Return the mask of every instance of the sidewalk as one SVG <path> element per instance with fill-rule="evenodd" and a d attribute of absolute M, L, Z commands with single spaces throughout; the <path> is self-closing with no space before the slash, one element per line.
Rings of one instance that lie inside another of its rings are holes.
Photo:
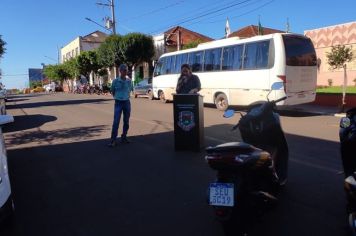
<path fill-rule="evenodd" d="M 342 117 L 346 116 L 346 112 L 340 113 L 339 111 L 339 107 L 333 106 L 324 106 L 312 104 L 302 104 L 300 105 L 288 106 L 281 108 L 281 110 L 290 111 L 301 112 L 315 114 L 325 115 L 329 115 L 338 117 Z M 345 108 L 345 111 L 346 111 L 351 108 Z"/>

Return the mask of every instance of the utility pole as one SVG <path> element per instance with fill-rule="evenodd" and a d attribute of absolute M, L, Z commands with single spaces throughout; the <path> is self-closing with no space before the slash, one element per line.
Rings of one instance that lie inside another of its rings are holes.
<path fill-rule="evenodd" d="M 113 33 L 115 36 L 116 32 L 116 23 L 114 9 L 114 0 L 111 0 L 111 4 L 112 20 L 112 27 Z"/>
<path fill-rule="evenodd" d="M 109 28 L 113 29 L 112 30 L 113 35 L 116 35 L 116 22 L 115 17 L 114 4 L 114 0 L 108 0 L 108 3 L 97 3 L 97 5 L 99 5 L 106 6 L 111 8 L 112 19 L 107 19 Z M 114 78 L 118 77 L 117 76 L 117 69 L 115 63 L 114 64 Z"/>
<path fill-rule="evenodd" d="M 110 0 L 110 3 L 96 3 L 97 5 L 106 6 L 111 8 L 112 19 L 110 20 L 110 24 L 112 31 L 115 36 L 116 32 L 116 22 L 115 17 L 114 4 L 114 0 Z"/>

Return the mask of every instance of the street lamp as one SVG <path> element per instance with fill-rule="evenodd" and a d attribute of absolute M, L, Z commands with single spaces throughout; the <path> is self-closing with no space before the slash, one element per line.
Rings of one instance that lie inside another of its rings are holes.
<path fill-rule="evenodd" d="M 93 23 L 94 23 L 99 26 L 103 28 L 108 31 L 112 32 L 113 33 L 112 29 L 111 31 L 109 27 L 107 27 L 103 26 L 91 19 L 87 17 L 85 19 Z"/>
<path fill-rule="evenodd" d="M 42 67 L 41 80 L 41 85 L 43 88 L 44 71 L 45 65 L 44 63 L 41 63 Z"/>

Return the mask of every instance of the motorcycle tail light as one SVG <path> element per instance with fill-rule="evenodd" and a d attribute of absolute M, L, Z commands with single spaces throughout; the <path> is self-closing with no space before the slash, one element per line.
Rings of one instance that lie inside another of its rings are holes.
<path fill-rule="evenodd" d="M 269 153 L 264 151 L 265 152 L 261 152 L 260 155 L 260 159 L 266 161 L 270 159 L 271 157 Z"/>
<path fill-rule="evenodd" d="M 347 117 L 343 117 L 340 121 L 340 127 L 343 128 L 348 128 L 351 124 L 351 122 L 349 118 Z"/>

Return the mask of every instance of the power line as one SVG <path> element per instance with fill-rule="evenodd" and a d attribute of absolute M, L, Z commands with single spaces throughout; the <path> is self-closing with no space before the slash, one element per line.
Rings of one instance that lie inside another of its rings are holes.
<path fill-rule="evenodd" d="M 244 0 L 244 1 L 232 4 L 229 5 L 215 10 L 210 11 L 192 18 L 189 18 L 176 23 L 176 24 L 169 26 L 169 28 L 174 26 L 175 25 L 179 25 L 195 20 L 206 16 L 209 15 L 225 10 L 230 8 L 233 7 L 240 5 L 247 2 L 252 1 L 250 0 Z M 165 27 L 158 30 L 150 32 L 149 34 L 153 34 L 154 33 L 159 32 L 167 28 L 168 27 Z"/>
<path fill-rule="evenodd" d="M 190 24 L 187 25 L 193 25 L 199 23 L 207 24 L 211 24 L 219 22 L 223 22 L 227 20 L 226 19 L 225 17 L 221 19 L 213 21 L 208 21 L 206 20 L 212 19 L 219 16 L 226 14 L 224 13 L 225 14 L 221 14 L 215 15 L 215 16 L 208 19 L 205 19 L 193 22 Z M 233 16 L 229 16 L 229 19 L 235 19 L 242 16 L 247 15 L 264 7 L 269 4 L 270 4 L 275 0 L 272 0 L 264 4 L 253 9 L 238 15 Z M 255 4 L 260 1 L 256 1 L 241 7 L 242 8 Z M 204 22 L 205 21 L 207 22 Z"/>
<path fill-rule="evenodd" d="M 196 21 L 189 24 L 186 25 L 192 25 L 203 22 L 204 23 L 206 24 L 209 23 L 223 22 L 226 21 L 226 17 L 227 13 L 234 11 L 237 11 L 233 8 L 230 9 L 230 10 L 222 12 L 222 13 L 215 15 L 209 18 L 198 20 L 200 21 Z M 244 5 L 239 7 L 239 9 L 241 9 L 250 6 L 259 2 L 260 2 L 260 0 L 256 0 L 256 1 L 249 3 L 248 3 Z M 210 20 L 219 16 L 222 16 L 220 15 L 224 15 L 224 19 L 215 21 L 213 22 L 209 21 L 211 22 L 207 21 Z M 230 17 L 229 18 L 230 20 Z"/>
<path fill-rule="evenodd" d="M 122 22 L 133 21 L 141 18 L 148 15 L 159 12 L 160 11 L 165 10 L 172 7 L 182 4 L 184 1 L 185 0 L 181 0 L 179 1 L 174 3 L 163 7 L 159 8 L 153 10 L 136 16 L 130 18 L 124 19 L 119 22 Z"/>
<path fill-rule="evenodd" d="M 249 14 L 262 8 L 266 6 L 267 5 L 271 4 L 271 3 L 275 1 L 273 0 L 270 1 L 262 5 L 251 10 L 241 14 L 230 17 L 229 18 L 229 19 L 233 19 Z M 225 18 L 223 19 L 214 21 L 206 22 L 209 23 L 215 23 L 227 20 Z M 195 22 L 198 23 L 200 22 Z"/>
<path fill-rule="evenodd" d="M 1 75 L 1 77 L 6 77 L 19 76 L 27 76 L 30 74 L 10 74 L 8 75 Z"/>
<path fill-rule="evenodd" d="M 222 13 L 215 15 L 212 17 L 206 19 L 202 19 L 202 20 L 196 22 L 197 23 L 203 22 L 204 23 L 215 23 L 217 22 L 226 21 L 226 15 L 231 12 L 236 11 L 235 9 L 230 9 L 232 10 L 228 10 Z M 256 0 L 256 1 L 251 2 L 244 5 L 239 8 L 239 10 L 243 10 L 242 9 L 256 4 L 260 2 L 260 0 Z M 219 16 L 222 16 L 220 15 L 224 15 L 224 18 L 222 19 L 217 20 L 212 22 L 211 19 L 215 18 Z M 229 16 L 229 20 L 231 18 L 230 14 Z M 195 24 L 195 21 L 194 23 L 191 24 Z"/>
<path fill-rule="evenodd" d="M 215 5 L 219 5 L 221 6 L 222 3 L 228 1 L 226 0 L 219 0 L 212 3 L 210 3 L 204 6 L 200 6 L 199 8 L 191 9 L 191 11 L 185 11 L 185 14 L 182 14 L 179 18 L 177 17 L 173 19 L 172 18 L 170 19 L 175 21 L 175 22 L 189 19 L 195 16 L 200 14 L 204 14 L 216 9 L 219 6 L 213 7 Z M 225 4 L 223 6 L 234 3 L 237 1 L 235 0 L 233 1 L 231 1 Z M 209 8 L 207 7 L 210 7 L 210 9 L 206 10 L 203 11 L 203 9 Z M 166 28 L 170 26 L 169 24 Z"/>

